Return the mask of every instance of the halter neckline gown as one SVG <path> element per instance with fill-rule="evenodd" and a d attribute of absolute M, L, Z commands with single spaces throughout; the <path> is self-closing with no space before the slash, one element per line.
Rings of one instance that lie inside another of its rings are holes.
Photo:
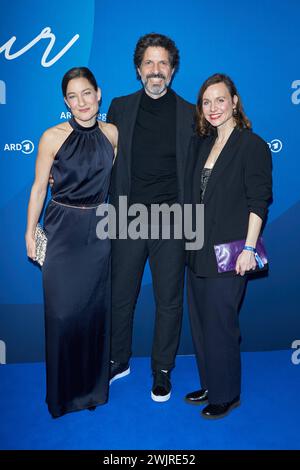
<path fill-rule="evenodd" d="M 69 122 L 73 129 L 57 153 L 51 170 L 54 180 L 52 191 L 52 198 L 47 207 L 44 220 L 44 227 L 48 240 L 46 258 L 43 267 L 43 278 L 45 311 L 47 404 L 52 417 L 58 417 L 68 412 L 85 409 L 105 403 L 108 397 L 110 338 L 110 239 L 102 240 L 97 238 L 96 227 L 101 218 L 97 216 L 95 207 L 106 201 L 107 197 L 114 153 L 112 145 L 100 129 L 97 122 L 91 127 L 83 127 L 72 118 Z"/>

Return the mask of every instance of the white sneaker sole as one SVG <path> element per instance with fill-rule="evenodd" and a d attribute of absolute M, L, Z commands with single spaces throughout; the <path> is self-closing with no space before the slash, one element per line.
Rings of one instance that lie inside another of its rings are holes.
<path fill-rule="evenodd" d="M 110 380 L 109 385 L 111 385 L 114 381 L 124 377 L 130 374 L 130 366 L 129 368 L 122 372 L 116 375 Z"/>
<path fill-rule="evenodd" d="M 151 397 L 153 401 L 158 402 L 165 402 L 169 400 L 171 395 L 171 391 L 169 394 L 162 396 L 153 394 L 152 390 L 151 392 Z"/>

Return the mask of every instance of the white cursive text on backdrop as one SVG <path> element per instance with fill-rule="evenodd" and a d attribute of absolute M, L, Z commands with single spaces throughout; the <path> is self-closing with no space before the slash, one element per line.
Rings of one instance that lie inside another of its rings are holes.
<path fill-rule="evenodd" d="M 76 34 L 57 55 L 47 62 L 48 56 L 52 49 L 54 45 L 56 40 L 56 36 L 51 32 L 51 27 L 45 27 L 38 36 L 37 36 L 29 43 L 17 52 L 10 54 L 10 51 L 12 46 L 16 40 L 16 36 L 11 37 L 4 45 L 0 47 L 0 53 L 4 51 L 6 60 L 12 60 L 20 56 L 25 53 L 41 40 L 44 39 L 51 39 L 42 57 L 41 62 L 42 67 L 49 67 L 53 65 L 57 61 L 68 51 L 79 38 L 79 34 Z"/>

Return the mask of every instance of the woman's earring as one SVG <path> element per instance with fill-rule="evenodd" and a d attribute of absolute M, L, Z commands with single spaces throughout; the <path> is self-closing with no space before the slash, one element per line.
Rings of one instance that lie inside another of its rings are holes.
<path fill-rule="evenodd" d="M 235 107 L 233 110 L 233 115 L 235 118 L 238 114 L 237 110 Z"/>

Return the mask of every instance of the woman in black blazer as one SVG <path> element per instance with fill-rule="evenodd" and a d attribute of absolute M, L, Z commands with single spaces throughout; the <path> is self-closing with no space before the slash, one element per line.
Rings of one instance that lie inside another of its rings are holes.
<path fill-rule="evenodd" d="M 192 334 L 202 389 L 186 394 L 185 401 L 194 404 L 209 403 L 202 411 L 202 417 L 213 419 L 223 417 L 240 404 L 241 376 L 238 311 L 245 291 L 247 274 L 258 269 L 255 257 L 255 249 L 272 195 L 272 165 L 269 147 L 262 139 L 251 131 L 251 125 L 244 112 L 240 97 L 233 82 L 227 75 L 215 74 L 206 80 L 200 90 L 197 105 L 197 135 L 191 140 L 185 178 L 185 203 L 204 203 L 204 244 L 201 250 L 187 251 L 188 277 L 188 299 Z M 245 247 L 238 256 L 234 271 L 219 274 L 213 245 L 245 239 Z"/>

